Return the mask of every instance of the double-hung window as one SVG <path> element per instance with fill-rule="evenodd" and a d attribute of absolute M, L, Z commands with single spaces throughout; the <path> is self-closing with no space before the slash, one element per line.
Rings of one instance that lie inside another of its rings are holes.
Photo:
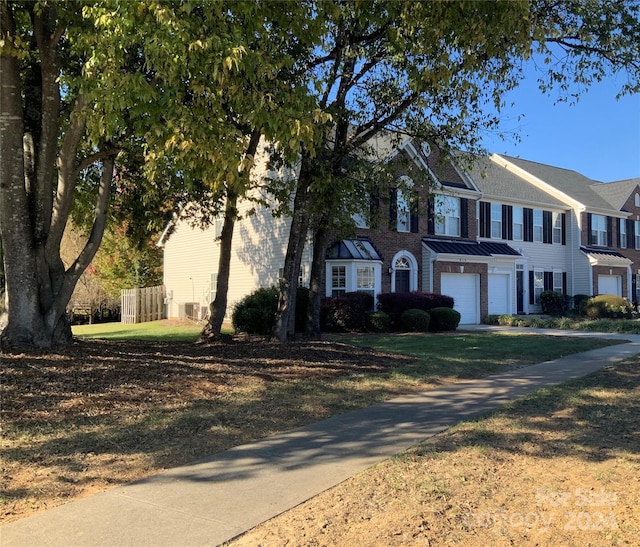
<path fill-rule="evenodd" d="M 619 223 L 619 235 L 620 233 L 619 244 L 620 248 L 627 248 L 628 244 L 627 241 L 626 220 L 620 218 Z"/>
<path fill-rule="evenodd" d="M 524 233 L 523 209 L 522 207 L 514 206 L 512 210 L 513 226 L 513 240 L 518 241 L 522 241 Z"/>
<path fill-rule="evenodd" d="M 563 272 L 559 271 L 554 271 L 553 274 L 553 291 L 562 294 L 563 292 Z"/>
<path fill-rule="evenodd" d="M 544 289 L 544 272 L 541 270 L 534 270 L 534 302 L 538 305 L 540 302 L 540 297 Z"/>
<path fill-rule="evenodd" d="M 553 213 L 553 219 L 554 217 L 553 226 L 553 243 L 562 244 L 562 233 L 563 229 L 562 224 L 562 213 Z"/>
<path fill-rule="evenodd" d="M 434 228 L 435 234 L 442 235 L 459 237 L 461 232 L 460 229 L 460 198 L 456 197 L 437 195 L 434 200 L 434 217 L 435 215 Z"/>
<path fill-rule="evenodd" d="M 346 292 L 346 270 L 345 266 L 332 266 L 331 271 L 331 295 L 335 297 L 339 296 L 343 296 Z"/>
<path fill-rule="evenodd" d="M 591 218 L 591 234 L 592 244 L 599 246 L 607 246 L 607 234 L 606 217 L 602 215 L 598 215 L 594 214 Z"/>
<path fill-rule="evenodd" d="M 356 272 L 356 288 L 357 292 L 365 292 L 369 294 L 373 297 L 375 297 L 375 270 L 373 266 L 362 265 L 358 265 Z"/>
<path fill-rule="evenodd" d="M 501 204 L 491 203 L 491 238 L 496 239 L 502 239 L 502 208 Z"/>
<path fill-rule="evenodd" d="M 636 249 L 640 249 L 640 221 L 634 221 L 635 232 L 634 235 L 635 247 Z"/>
<path fill-rule="evenodd" d="M 533 212 L 533 242 L 543 242 L 543 211 L 536 209 Z"/>

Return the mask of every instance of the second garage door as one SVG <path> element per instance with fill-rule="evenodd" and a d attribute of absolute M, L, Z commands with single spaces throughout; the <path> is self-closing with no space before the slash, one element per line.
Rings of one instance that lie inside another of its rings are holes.
<path fill-rule="evenodd" d="M 491 314 L 501 315 L 510 313 L 509 298 L 509 274 L 489 274 L 488 279 L 488 313 Z"/>
<path fill-rule="evenodd" d="M 454 298 L 454 307 L 461 315 L 461 319 L 460 324 L 476 324 L 480 322 L 479 313 L 479 288 L 480 286 L 478 274 L 467 274 L 443 273 L 441 279 L 441 293 L 450 296 Z"/>
<path fill-rule="evenodd" d="M 620 276 L 606 275 L 598 275 L 598 294 L 610 294 L 618 296 L 622 296 L 622 281 Z"/>

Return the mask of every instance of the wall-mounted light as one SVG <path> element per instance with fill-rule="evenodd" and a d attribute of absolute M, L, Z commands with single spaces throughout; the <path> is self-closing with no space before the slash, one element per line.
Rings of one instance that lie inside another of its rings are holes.
<path fill-rule="evenodd" d="M 388 270 L 389 275 L 392 275 L 394 270 L 393 269 L 391 266 Z"/>
<path fill-rule="evenodd" d="M 460 268 L 459 269 L 460 273 L 463 273 L 464 272 L 464 268 L 466 268 L 462 265 L 458 267 Z"/>

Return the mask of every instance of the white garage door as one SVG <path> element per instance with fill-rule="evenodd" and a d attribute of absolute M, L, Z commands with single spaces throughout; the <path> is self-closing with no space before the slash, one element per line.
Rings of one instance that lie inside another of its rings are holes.
<path fill-rule="evenodd" d="M 610 294 L 620 296 L 622 296 L 622 281 L 620 276 L 604 275 L 598 275 L 598 294 Z"/>
<path fill-rule="evenodd" d="M 489 274 L 488 279 L 488 313 L 500 315 L 510 313 L 509 304 L 509 274 Z"/>
<path fill-rule="evenodd" d="M 441 293 L 450 296 L 454 297 L 454 307 L 461 315 L 461 319 L 460 324 L 475 324 L 479 323 L 479 275 L 475 274 L 465 274 L 443 273 L 441 279 Z"/>

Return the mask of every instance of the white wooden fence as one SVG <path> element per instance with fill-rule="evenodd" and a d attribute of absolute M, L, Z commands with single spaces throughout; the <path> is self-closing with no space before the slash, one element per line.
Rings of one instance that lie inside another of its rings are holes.
<path fill-rule="evenodd" d="M 132 324 L 164 319 L 164 286 L 156 286 L 154 287 L 127 289 L 121 290 L 121 323 L 125 323 Z"/>

